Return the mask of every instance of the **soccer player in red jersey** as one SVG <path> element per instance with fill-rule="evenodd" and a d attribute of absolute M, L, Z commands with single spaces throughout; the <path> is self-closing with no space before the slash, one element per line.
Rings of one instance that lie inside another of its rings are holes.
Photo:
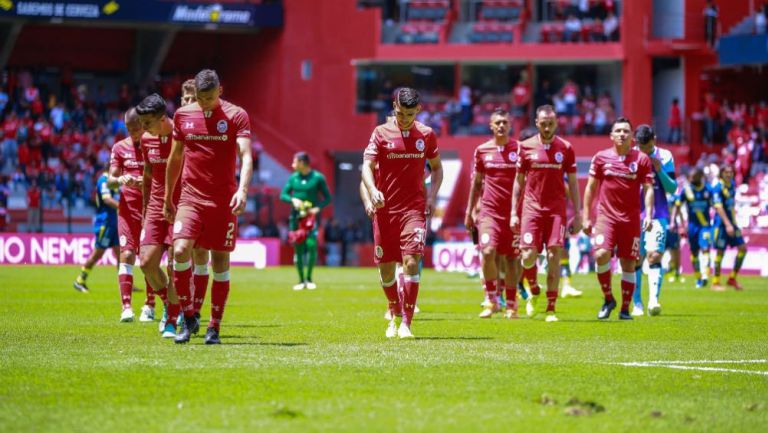
<path fill-rule="evenodd" d="M 230 287 L 229 258 L 236 245 L 237 217 L 244 212 L 253 167 L 251 152 L 251 134 L 248 114 L 241 108 L 220 98 L 222 88 L 216 71 L 206 69 L 199 72 L 195 78 L 197 102 L 180 108 L 174 115 L 173 145 L 167 165 L 164 210 L 166 220 L 173 221 L 174 251 L 174 282 L 184 316 L 183 326 L 175 338 L 175 343 L 187 343 L 199 327 L 199 320 L 195 317 L 190 285 L 192 270 L 191 255 L 195 245 L 211 250 L 214 281 L 211 290 L 211 317 L 205 337 L 205 344 L 220 344 L 219 329 Z M 183 171 L 180 197 L 178 207 L 173 203 L 173 192 L 181 171 L 183 158 Z M 235 179 L 236 164 L 238 153 L 241 160 L 240 181 L 238 186 Z"/>
<path fill-rule="evenodd" d="M 558 264 L 564 243 L 566 226 L 566 193 L 563 177 L 567 175 L 570 188 L 570 198 L 575 209 L 580 209 L 581 205 L 577 184 L 575 154 L 570 143 L 555 135 L 557 120 L 554 108 L 548 104 L 537 108 L 535 124 L 540 133 L 520 143 L 517 164 L 517 173 L 512 196 L 512 209 L 516 209 L 522 197 L 522 217 L 513 212 L 510 218 L 510 226 L 514 232 L 519 232 L 522 257 L 523 276 L 529 283 L 530 294 L 526 307 L 527 316 L 532 317 L 536 314 L 536 306 L 540 290 L 537 279 L 537 256 L 546 244 L 548 264 L 546 322 L 554 322 L 558 320 L 555 314 L 555 305 L 557 300 L 560 271 Z M 572 232 L 581 230 L 581 217 L 577 214 L 568 230 Z"/>
<path fill-rule="evenodd" d="M 507 304 L 506 318 L 517 318 L 517 276 L 519 272 L 519 237 L 511 231 L 509 221 L 511 213 L 511 191 L 515 180 L 518 143 L 509 137 L 509 113 L 500 108 L 491 113 L 490 128 L 493 134 L 493 138 L 478 146 L 474 155 L 474 170 L 465 217 L 465 227 L 471 232 L 473 228 L 477 228 L 482 257 L 483 283 L 488 303 L 478 317 L 488 318 L 501 309 L 498 299 L 499 289 L 497 282 L 501 269 L 497 269 L 497 254 L 504 263 Z M 482 195 L 482 204 L 478 218 L 473 218 L 473 211 Z"/>
<path fill-rule="evenodd" d="M 595 256 L 597 267 L 597 277 L 605 297 L 604 303 L 598 314 L 598 319 L 608 319 L 612 310 L 616 308 L 617 304 L 611 292 L 611 259 L 615 247 L 622 271 L 621 285 L 622 303 L 619 318 L 623 320 L 632 320 L 629 310 L 629 306 L 635 286 L 635 266 L 640 254 L 640 233 L 651 229 L 654 203 L 653 185 L 655 173 L 650 158 L 638 149 L 632 147 L 632 134 L 631 125 L 628 119 L 620 117 L 612 124 L 610 136 L 614 146 L 599 152 L 593 157 L 590 169 L 590 174 L 585 191 L 585 201 L 583 210 L 584 232 L 591 237 L 594 233 Z M 599 186 L 599 200 L 596 220 L 593 225 L 590 213 Z M 641 226 L 640 217 L 641 213 L 641 185 L 646 212 Z"/>
<path fill-rule="evenodd" d="M 166 113 L 167 108 L 165 100 L 157 94 L 152 94 L 144 99 L 136 108 L 145 131 L 141 141 L 142 154 L 145 162 L 143 176 L 144 201 L 143 205 L 144 223 L 140 241 L 141 245 L 140 258 L 141 267 L 148 283 L 163 301 L 167 312 L 167 317 L 161 331 L 164 338 L 174 338 L 176 333 L 176 322 L 181 308 L 174 289 L 168 277 L 159 266 L 164 252 L 169 250 L 169 256 L 173 253 L 169 248 L 172 244 L 171 224 L 163 216 L 163 202 L 165 195 L 165 176 L 166 164 L 171 150 L 173 125 Z M 174 203 L 178 203 L 180 188 L 176 187 L 173 195 Z"/>
<path fill-rule="evenodd" d="M 125 113 L 125 122 L 129 136 L 113 145 L 111 155 L 109 174 L 107 183 L 109 187 L 114 188 L 121 187 L 118 215 L 118 230 L 120 246 L 119 266 L 118 275 L 122 304 L 121 322 L 130 322 L 134 320 L 134 314 L 131 307 L 133 283 L 133 267 L 139 247 L 139 241 L 142 224 L 143 204 L 142 182 L 144 162 L 141 151 L 140 141 L 143 131 L 139 116 L 134 107 Z M 140 322 L 154 321 L 155 295 L 150 285 L 146 283 L 146 301 L 141 311 Z"/>
<path fill-rule="evenodd" d="M 419 261 L 423 252 L 426 235 L 426 213 L 432 213 L 443 176 L 436 136 L 432 129 L 414 120 L 421 109 L 419 92 L 411 88 L 401 88 L 396 92 L 394 100 L 395 119 L 375 128 L 364 154 L 362 179 L 369 193 L 370 200 L 375 208 L 374 225 L 375 261 L 378 265 L 382 286 L 393 314 L 385 335 L 390 339 L 396 335 L 402 338 L 414 338 L 410 329 L 419 290 Z M 402 312 L 402 323 L 397 328 L 395 310 L 399 304 L 395 271 L 397 262 L 402 262 L 404 273 Z M 432 172 L 430 192 L 426 195 L 423 179 L 424 169 L 426 160 L 430 165 Z"/>

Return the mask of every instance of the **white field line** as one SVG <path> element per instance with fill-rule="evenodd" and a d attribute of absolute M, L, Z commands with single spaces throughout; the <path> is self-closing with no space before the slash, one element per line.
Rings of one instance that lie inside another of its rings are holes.
<path fill-rule="evenodd" d="M 735 373 L 754 374 L 759 375 L 768 376 L 768 371 L 762 371 L 744 370 L 714 367 L 682 365 L 680 364 L 701 364 L 705 363 L 710 364 L 755 364 L 768 363 L 768 360 L 726 360 L 698 361 L 660 361 L 638 362 L 616 363 L 616 365 L 635 367 L 658 367 L 683 370 L 690 370 Z"/>

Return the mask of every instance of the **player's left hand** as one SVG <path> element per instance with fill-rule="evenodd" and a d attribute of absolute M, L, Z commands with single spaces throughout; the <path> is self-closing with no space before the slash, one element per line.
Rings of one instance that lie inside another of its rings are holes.
<path fill-rule="evenodd" d="M 246 201 L 247 196 L 245 192 L 239 189 L 232 197 L 229 204 L 233 214 L 236 215 L 241 215 L 245 211 Z"/>
<path fill-rule="evenodd" d="M 726 232 L 729 237 L 734 237 L 734 236 L 736 233 L 736 231 L 733 225 L 730 224 L 726 226 Z"/>
<path fill-rule="evenodd" d="M 570 234 L 575 234 L 582 230 L 582 223 L 581 216 L 577 214 L 573 219 L 571 224 L 568 228 Z"/>
<path fill-rule="evenodd" d="M 646 232 L 651 230 L 652 226 L 652 221 L 650 218 L 646 218 L 643 220 L 642 227 L 642 231 L 644 231 Z"/>
<path fill-rule="evenodd" d="M 434 214 L 435 206 L 434 200 L 430 198 L 427 199 L 426 210 L 426 215 L 430 216 Z"/>
<path fill-rule="evenodd" d="M 308 212 L 312 215 L 316 215 L 320 212 L 320 208 L 316 207 L 311 207 Z"/>

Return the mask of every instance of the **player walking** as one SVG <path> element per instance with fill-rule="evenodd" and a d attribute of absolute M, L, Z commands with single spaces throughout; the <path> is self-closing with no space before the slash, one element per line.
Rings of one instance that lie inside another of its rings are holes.
<path fill-rule="evenodd" d="M 713 202 L 716 213 L 714 219 L 714 243 L 716 252 L 712 290 L 719 291 L 725 290 L 720 283 L 721 268 L 724 252 L 727 247 L 737 247 L 737 254 L 733 269 L 726 284 L 737 290 L 742 290 L 742 285 L 735 279 L 741 268 L 747 252 L 745 243 L 740 230 L 735 221 L 735 198 L 736 192 L 734 182 L 735 171 L 731 165 L 723 165 L 720 170 L 720 180 L 713 188 Z"/>
<path fill-rule="evenodd" d="M 688 209 L 688 237 L 692 264 L 696 278 L 696 288 L 707 287 L 709 271 L 709 251 L 711 244 L 710 212 L 712 205 L 712 193 L 704 178 L 704 171 L 700 168 L 694 168 L 689 174 L 689 185 L 685 185 L 676 199 L 670 218 L 671 223 L 674 224 L 681 207 L 684 203 Z M 700 264 L 700 252 L 702 260 Z"/>

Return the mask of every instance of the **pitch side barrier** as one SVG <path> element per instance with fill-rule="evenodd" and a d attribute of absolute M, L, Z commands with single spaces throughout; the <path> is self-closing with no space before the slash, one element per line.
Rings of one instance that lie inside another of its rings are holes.
<path fill-rule="evenodd" d="M 79 265 L 85 262 L 93 250 L 94 239 L 93 235 L 81 234 L 54 234 L 0 233 L 0 265 Z M 231 264 L 237 266 L 249 266 L 259 269 L 279 265 L 280 251 L 280 240 L 276 238 L 260 238 L 256 239 L 238 239 L 235 250 L 231 253 Z M 111 250 L 107 250 L 99 264 L 116 266 L 117 262 Z"/>

